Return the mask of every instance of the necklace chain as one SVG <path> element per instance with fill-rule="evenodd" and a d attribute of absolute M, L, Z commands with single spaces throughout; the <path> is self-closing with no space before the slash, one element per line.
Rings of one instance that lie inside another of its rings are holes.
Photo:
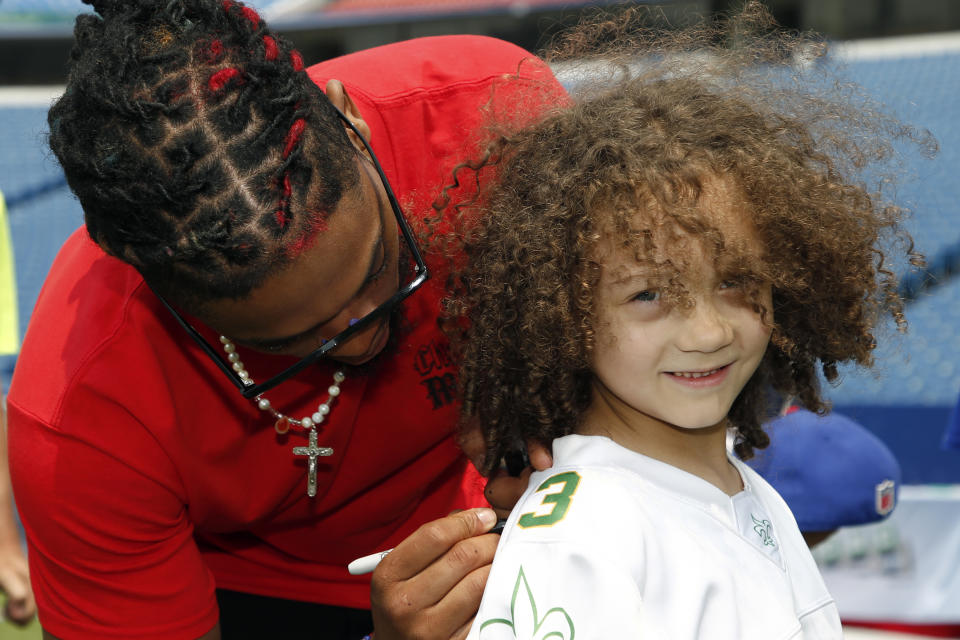
<path fill-rule="evenodd" d="M 277 432 L 281 434 L 286 433 L 291 427 L 300 428 L 308 433 L 323 422 L 329 414 L 333 403 L 340 393 L 340 386 L 346 376 L 342 370 L 337 370 L 333 375 L 333 383 L 327 389 L 328 394 L 326 400 L 318 405 L 317 409 L 312 415 L 304 416 L 298 419 L 284 414 L 275 409 L 268 398 L 261 394 L 254 398 L 256 405 L 260 410 L 270 413 L 276 420 L 274 427 Z M 225 336 L 220 336 L 220 341 L 234 370 L 246 386 L 254 385 L 254 382 L 240 358 L 235 346 L 230 339 Z"/>
<path fill-rule="evenodd" d="M 311 498 L 316 497 L 318 486 L 317 480 L 318 466 L 318 457 L 325 457 L 333 455 L 334 449 L 318 446 L 317 429 L 326 418 L 334 401 L 340 395 L 340 384 L 346 379 L 343 370 L 337 370 L 333 375 L 333 384 L 329 386 L 327 399 L 319 405 L 316 412 L 309 416 L 305 416 L 298 419 L 285 415 L 274 409 L 269 400 L 262 393 L 253 399 L 259 409 L 269 413 L 276 418 L 274 429 L 281 434 L 287 433 L 291 427 L 303 428 L 308 437 L 308 446 L 295 446 L 292 451 L 295 456 L 307 456 L 307 495 Z M 220 341 L 233 368 L 246 386 L 254 385 L 254 382 L 240 359 L 235 346 L 227 336 L 220 336 Z"/>

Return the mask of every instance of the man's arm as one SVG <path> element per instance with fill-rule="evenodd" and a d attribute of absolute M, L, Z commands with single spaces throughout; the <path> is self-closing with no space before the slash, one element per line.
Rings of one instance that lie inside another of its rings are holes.
<path fill-rule="evenodd" d="M 195 542 L 181 486 L 169 460 L 148 431 L 121 406 L 91 394 L 81 410 L 63 412 L 69 420 L 84 421 L 82 430 L 64 419 L 53 427 L 19 406 L 14 398 L 8 403 L 10 467 L 14 490 L 29 545 L 30 568 L 42 624 L 48 633 L 67 638 L 105 637 L 106 632 L 145 639 L 203 635 L 217 623 L 215 585 Z"/>
<path fill-rule="evenodd" d="M 36 613 L 36 606 L 30 584 L 27 560 L 23 552 L 18 529 L 14 518 L 12 493 L 8 462 L 7 437 L 7 427 L 5 402 L 0 402 L 0 458 L 0 589 L 8 596 L 4 612 L 6 618 L 20 625 L 28 623 Z"/>

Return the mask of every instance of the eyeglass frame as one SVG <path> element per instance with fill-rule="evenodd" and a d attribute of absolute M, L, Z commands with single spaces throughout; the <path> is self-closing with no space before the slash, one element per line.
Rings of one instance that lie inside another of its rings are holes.
<path fill-rule="evenodd" d="M 370 312 L 355 321 L 299 361 L 263 382 L 255 383 L 251 380 L 244 381 L 233 368 L 218 352 L 167 300 L 151 287 L 155 295 L 170 312 L 187 333 L 227 376 L 240 391 L 244 398 L 254 399 L 296 375 L 305 368 L 316 362 L 377 320 L 391 312 L 396 306 L 424 284 L 430 275 L 415 238 L 389 182 L 370 144 L 351 121 L 336 107 L 331 105 L 345 125 L 359 138 L 367 152 L 381 181 L 398 225 L 410 251 L 415 267 L 413 279 Z"/>

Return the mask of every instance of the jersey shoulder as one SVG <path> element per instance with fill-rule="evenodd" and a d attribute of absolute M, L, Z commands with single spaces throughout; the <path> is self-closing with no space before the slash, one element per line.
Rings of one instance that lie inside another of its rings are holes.
<path fill-rule="evenodd" d="M 649 503 L 644 500 L 645 484 L 639 476 L 623 470 L 589 466 L 553 468 L 533 475 L 527 490 L 515 508 L 509 523 L 508 539 L 517 542 L 568 542 L 588 539 L 591 545 L 609 545 L 611 549 L 637 542 L 650 522 L 646 507 Z"/>

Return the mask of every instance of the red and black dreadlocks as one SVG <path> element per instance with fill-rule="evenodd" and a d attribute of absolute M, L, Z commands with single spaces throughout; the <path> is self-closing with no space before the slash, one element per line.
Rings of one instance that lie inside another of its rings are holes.
<path fill-rule="evenodd" d="M 344 193 L 358 181 L 353 149 L 332 105 L 308 77 L 300 54 L 281 37 L 270 32 L 256 11 L 232 0 L 87 0 L 98 12 L 77 18 L 67 91 L 49 111 L 50 143 L 83 207 L 88 233 L 108 252 L 135 266 L 150 284 L 170 298 L 180 301 L 243 296 L 308 246 Z"/>

